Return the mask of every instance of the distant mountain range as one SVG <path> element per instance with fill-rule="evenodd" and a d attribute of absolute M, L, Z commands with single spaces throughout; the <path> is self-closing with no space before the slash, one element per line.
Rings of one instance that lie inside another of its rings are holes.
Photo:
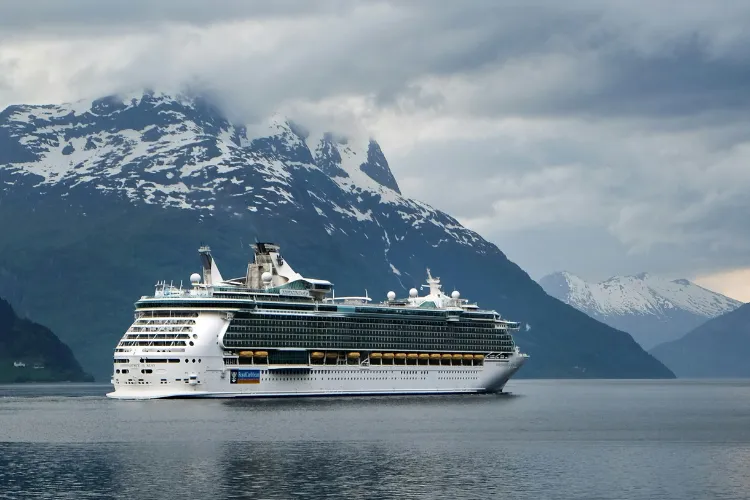
<path fill-rule="evenodd" d="M 92 377 L 84 372 L 67 345 L 63 343 L 48 329 L 27 319 L 18 317 L 8 302 L 0 298 L 0 383 L 75 381 L 93 381 Z"/>
<path fill-rule="evenodd" d="M 659 345 L 652 350 L 652 354 L 666 364 L 680 377 L 708 377 L 712 378 L 731 377 L 750 377 L 750 315 L 750 304 L 744 304 L 739 308 L 706 322 L 679 339 Z"/>
<path fill-rule="evenodd" d="M 664 342 L 675 340 L 708 320 L 738 308 L 742 303 L 718 293 L 703 288 L 685 279 L 668 280 L 649 275 L 645 273 L 633 276 L 616 276 L 598 283 L 590 283 L 568 272 L 558 272 L 544 277 L 539 282 L 546 292 L 592 317 L 615 328 L 628 332 L 645 349 L 650 349 Z"/>
<path fill-rule="evenodd" d="M 13 105 L 0 113 L 0 291 L 23 313 L 50 325 L 72 347 L 84 365 L 104 381 L 111 375 L 113 348 L 132 320 L 134 300 L 150 292 L 157 279 L 184 280 L 199 267 L 196 248 L 203 242 L 210 245 L 225 275 L 243 275 L 251 253 L 248 245 L 256 239 L 275 242 L 302 273 L 334 281 L 338 293 L 362 293 L 366 287 L 376 300 L 391 289 L 401 293 L 424 282 L 426 266 L 466 296 L 525 326 L 516 336 L 519 346 L 532 356 L 518 375 L 530 377 L 673 377 L 672 373 L 623 332 L 615 330 L 554 299 L 495 246 L 447 214 L 403 195 L 380 147 L 374 140 L 343 137 L 329 133 L 312 133 L 292 121 L 274 116 L 263 126 L 235 124 L 203 97 L 149 92 L 60 105 Z"/>

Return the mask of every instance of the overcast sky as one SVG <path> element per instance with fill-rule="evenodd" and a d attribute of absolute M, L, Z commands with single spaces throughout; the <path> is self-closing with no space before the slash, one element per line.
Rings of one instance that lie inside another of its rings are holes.
<path fill-rule="evenodd" d="M 238 121 L 251 122 L 276 111 L 324 123 L 344 133 L 373 135 L 381 144 L 404 193 L 450 213 L 500 247 L 535 278 L 563 269 L 590 280 L 643 271 L 673 277 L 687 277 L 744 300 L 750 300 L 750 196 L 750 3 L 722 1 L 483 1 L 287 1 L 121 0 L 26 0 L 0 3 L 0 107 L 17 102 L 49 103 L 88 98 L 141 87 L 176 88 L 185 84 L 204 87 L 219 97 Z"/>

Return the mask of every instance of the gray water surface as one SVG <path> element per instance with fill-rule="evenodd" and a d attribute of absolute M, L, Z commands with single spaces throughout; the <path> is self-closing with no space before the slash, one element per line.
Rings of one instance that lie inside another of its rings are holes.
<path fill-rule="evenodd" d="M 0 386 L 0 498 L 178 498 L 468 498 L 571 499 L 750 499 L 750 381 L 516 381 L 508 384 L 511 395 L 329 398 L 311 399 L 115 401 L 104 398 L 109 386 L 76 385 Z"/>

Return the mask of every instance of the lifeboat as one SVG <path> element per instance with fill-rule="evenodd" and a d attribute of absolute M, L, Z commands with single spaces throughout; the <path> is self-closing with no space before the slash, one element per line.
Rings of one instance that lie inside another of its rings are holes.
<path fill-rule="evenodd" d="M 327 354 L 326 352 L 326 357 L 330 359 L 334 359 L 338 358 L 338 353 L 334 352 L 328 352 Z"/>
<path fill-rule="evenodd" d="M 419 359 L 429 359 L 430 357 L 430 355 L 426 353 L 422 353 L 420 354 L 419 355 Z"/>
<path fill-rule="evenodd" d="M 440 359 L 441 357 L 441 355 L 437 353 L 434 353 L 430 355 L 431 360 L 432 359 Z"/>
<path fill-rule="evenodd" d="M 476 354 L 475 356 L 474 354 L 474 359 L 477 360 L 482 360 L 486 357 L 484 355 L 480 354 Z"/>
<path fill-rule="evenodd" d="M 414 353 L 409 353 L 407 356 L 408 359 L 417 359 L 419 357 L 418 354 Z"/>
<path fill-rule="evenodd" d="M 348 358 L 350 358 L 355 359 L 360 357 L 360 353 L 358 352 L 352 352 L 348 353 Z"/>
<path fill-rule="evenodd" d="M 453 354 L 452 357 L 453 360 L 461 360 L 463 357 L 463 355 L 461 354 Z"/>
<path fill-rule="evenodd" d="M 394 354 L 392 353 L 384 353 L 383 356 L 383 358 L 388 359 L 392 359 L 394 358 Z"/>
<path fill-rule="evenodd" d="M 253 351 L 241 351 L 237 354 L 241 357 L 253 357 L 254 354 Z"/>
<path fill-rule="evenodd" d="M 450 354 L 443 354 L 442 357 L 442 359 L 446 360 L 450 360 L 452 357 L 452 355 Z"/>
<path fill-rule="evenodd" d="M 371 353 L 370 356 L 370 358 L 375 359 L 379 359 L 383 357 L 384 356 L 380 353 Z"/>
<path fill-rule="evenodd" d="M 268 356 L 268 352 L 266 351 L 257 351 L 254 353 L 254 357 L 266 357 Z"/>
<path fill-rule="evenodd" d="M 405 353 L 396 353 L 395 356 L 396 359 L 406 359 L 406 357 L 407 357 Z"/>
<path fill-rule="evenodd" d="M 312 352 L 311 354 L 311 358 L 314 359 L 321 359 L 325 356 L 323 352 Z"/>
<path fill-rule="evenodd" d="M 463 357 L 464 360 L 472 360 L 474 359 L 474 355 L 470 354 L 464 354 Z"/>

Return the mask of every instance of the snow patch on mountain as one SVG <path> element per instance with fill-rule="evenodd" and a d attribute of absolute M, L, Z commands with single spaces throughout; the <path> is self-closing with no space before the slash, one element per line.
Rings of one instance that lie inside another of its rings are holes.
<path fill-rule="evenodd" d="M 589 283 L 569 272 L 556 273 L 564 282 L 567 289 L 565 301 L 577 308 L 589 311 L 595 311 L 602 315 L 637 313 L 642 314 L 663 315 L 667 310 L 680 309 L 708 318 L 717 316 L 732 310 L 742 304 L 738 301 L 701 287 L 685 279 L 667 280 L 644 273 L 633 276 L 617 276 L 598 283 Z M 540 281 L 550 283 L 550 277 L 545 277 Z"/>
<path fill-rule="evenodd" d="M 380 224 L 377 218 L 396 213 L 415 230 L 435 228 L 445 233 L 446 237 L 463 245 L 476 245 L 481 253 L 486 241 L 451 217 L 425 204 L 402 196 L 378 143 L 368 138 L 347 138 L 328 133 L 310 134 L 299 125 L 277 114 L 258 124 L 233 124 L 205 99 L 180 93 L 138 92 L 131 94 L 57 105 L 14 105 L 0 113 L 0 190 L 23 183 L 36 189 L 40 194 L 54 190 L 63 196 L 76 189 L 87 189 L 122 196 L 133 202 L 200 211 L 222 209 L 234 214 L 262 211 L 273 212 L 283 206 L 316 212 L 331 220 L 326 229 L 330 234 L 339 229 L 336 221 L 342 218 L 361 224 Z M 319 180 L 321 173 L 340 190 L 340 195 L 311 188 L 304 193 L 295 192 L 293 179 L 300 171 L 309 172 L 311 177 Z M 391 234 L 401 241 L 406 234 Z"/>

